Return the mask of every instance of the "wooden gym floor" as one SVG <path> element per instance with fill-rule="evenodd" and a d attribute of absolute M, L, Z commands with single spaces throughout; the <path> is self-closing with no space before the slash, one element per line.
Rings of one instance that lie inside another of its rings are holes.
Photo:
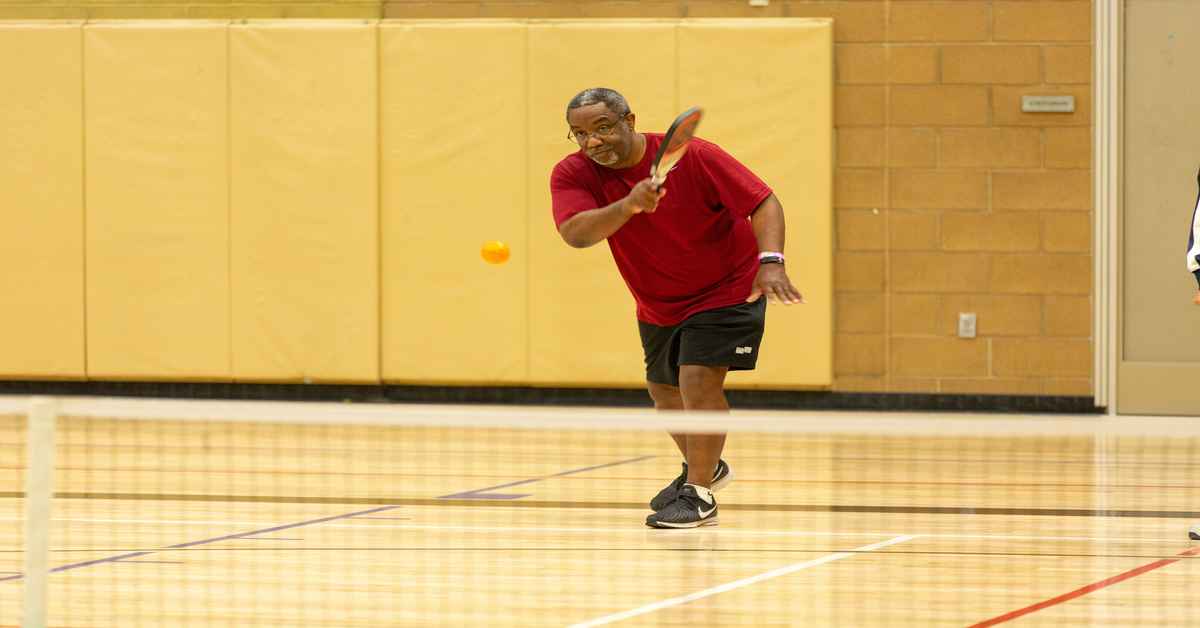
<path fill-rule="evenodd" d="M 55 626 L 595 626 L 895 626 L 1048 625 L 1175 626 L 1200 623 L 1200 549 L 1185 533 L 1200 516 L 1200 438 L 1124 438 L 1104 443 L 1078 437 L 996 438 L 733 434 L 725 452 L 737 478 L 718 495 L 720 525 L 673 532 L 644 528 L 645 502 L 679 471 L 679 457 L 667 435 L 654 432 L 267 425 L 64 419 L 58 429 L 56 492 L 51 527 L 50 615 Z M 23 418 L 0 416 L 0 626 L 21 621 Z"/>

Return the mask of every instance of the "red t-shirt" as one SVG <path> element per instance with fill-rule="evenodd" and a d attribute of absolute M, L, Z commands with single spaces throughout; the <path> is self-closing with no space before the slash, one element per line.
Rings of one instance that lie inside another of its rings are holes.
<path fill-rule="evenodd" d="M 664 187 L 668 191 L 652 214 L 636 214 L 607 240 L 618 268 L 637 303 L 637 318 L 642 321 L 661 326 L 675 325 L 695 313 L 742 303 L 749 296 L 758 268 L 758 247 L 749 216 L 772 192 L 755 174 L 715 144 L 695 137 L 684 157 L 670 173 Z M 555 223 L 559 225 L 580 212 L 606 206 L 625 197 L 638 182 L 649 177 L 650 165 L 662 139 L 662 134 L 646 133 L 646 153 L 638 165 L 625 169 L 611 169 L 595 163 L 581 151 L 567 156 L 554 167 L 550 182 Z"/>

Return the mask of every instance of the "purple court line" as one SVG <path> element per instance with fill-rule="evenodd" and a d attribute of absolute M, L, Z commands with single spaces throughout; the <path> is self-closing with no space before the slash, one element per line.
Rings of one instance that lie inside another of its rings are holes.
<path fill-rule="evenodd" d="M 241 537 L 241 540 L 268 540 L 272 541 L 276 540 L 281 541 L 299 541 L 303 539 L 299 538 L 273 537 L 245 536 Z"/>
<path fill-rule="evenodd" d="M 358 519 L 386 520 L 398 520 L 409 521 L 413 519 L 410 517 L 400 517 L 378 516 L 359 516 L 355 518 Z"/>
<path fill-rule="evenodd" d="M 157 550 L 140 551 L 59 566 L 51 569 L 50 573 L 62 572 L 107 563 L 112 563 L 173 549 L 181 549 L 203 545 L 255 535 L 263 534 L 353 517 L 359 515 L 377 513 L 399 508 L 399 506 L 392 505 L 375 508 L 288 524 L 253 531 L 230 534 L 223 536 L 171 545 Z M 14 576 L 0 577 L 0 582 L 24 578 L 22 573 Z"/>
<path fill-rule="evenodd" d="M 115 562 L 123 563 L 148 564 L 184 564 L 184 561 L 169 561 L 147 560 L 124 560 Z"/>
<path fill-rule="evenodd" d="M 123 561 L 172 549 L 181 549 L 235 539 L 253 536 L 321 523 L 393 510 L 400 507 L 392 505 L 277 526 L 248 532 L 237 533 L 206 539 L 172 545 L 156 550 L 132 552 L 108 557 L 64 565 L 51 569 L 50 573 L 62 572 L 96 565 Z M 485 491 L 531 483 L 550 478 L 563 476 L 655 458 L 653 454 L 630 459 L 570 470 L 538 478 L 524 480 L 440 497 L 444 499 L 458 498 L 463 499 L 514 499 L 526 496 L 518 494 L 514 495 L 489 493 Z M 24 574 L 14 571 L 15 575 L 0 577 L 0 582 L 22 579 Z"/>
<path fill-rule="evenodd" d="M 510 500 L 529 496 L 532 494 L 516 494 L 492 493 L 487 491 L 537 482 L 546 479 L 565 476 L 589 471 L 641 461 L 656 457 L 652 455 L 646 455 L 635 458 L 570 470 L 537 478 L 518 481 L 454 494 L 440 496 L 438 499 L 472 499 L 495 500 Z"/>

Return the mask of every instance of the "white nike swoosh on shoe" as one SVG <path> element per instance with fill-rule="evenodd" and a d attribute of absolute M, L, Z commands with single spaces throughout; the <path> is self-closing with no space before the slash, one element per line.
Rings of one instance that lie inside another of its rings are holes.
<path fill-rule="evenodd" d="M 697 509 L 698 513 L 701 518 L 707 517 L 709 515 L 716 509 L 715 505 L 707 511 L 702 510 L 699 506 Z"/>

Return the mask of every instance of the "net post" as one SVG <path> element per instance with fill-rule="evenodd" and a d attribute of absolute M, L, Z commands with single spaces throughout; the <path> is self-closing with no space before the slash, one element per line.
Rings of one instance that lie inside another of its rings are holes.
<path fill-rule="evenodd" d="M 54 398 L 36 397 L 30 401 L 27 426 L 27 463 L 25 486 L 24 594 L 22 621 L 22 628 L 41 628 L 47 625 L 48 613 L 47 595 L 49 568 L 49 528 L 55 464 L 55 427 L 58 410 L 58 403 Z"/>

